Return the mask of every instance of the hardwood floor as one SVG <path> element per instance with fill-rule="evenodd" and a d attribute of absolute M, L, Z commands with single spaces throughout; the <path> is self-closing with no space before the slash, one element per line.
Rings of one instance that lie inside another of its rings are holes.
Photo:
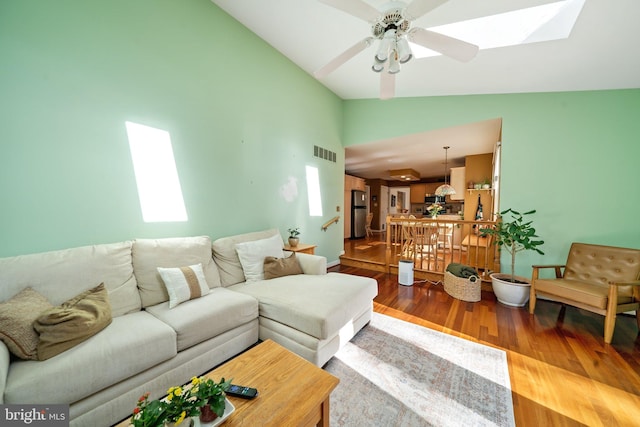
<path fill-rule="evenodd" d="M 427 281 L 409 286 L 398 285 L 397 276 L 362 268 L 339 265 L 328 270 L 372 277 L 378 281 L 379 293 L 374 302 L 375 311 L 477 342 L 503 349 L 507 354 L 516 422 L 517 426 L 640 426 L 640 340 L 635 318 L 627 315 L 618 315 L 612 345 L 605 345 L 603 339 L 604 317 L 549 301 L 538 300 L 535 315 L 529 315 L 528 308 L 511 308 L 497 302 L 492 292 L 483 290 L 481 302 L 469 303 L 452 298 L 444 290 L 441 284 Z M 354 245 L 371 246 L 364 241 L 355 241 Z"/>

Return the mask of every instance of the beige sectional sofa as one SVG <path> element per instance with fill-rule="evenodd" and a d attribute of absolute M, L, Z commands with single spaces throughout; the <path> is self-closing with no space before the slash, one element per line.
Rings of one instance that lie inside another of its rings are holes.
<path fill-rule="evenodd" d="M 303 274 L 246 282 L 242 263 L 236 251 L 238 243 L 262 241 L 279 234 L 277 229 L 217 239 L 214 243 L 206 236 L 168 239 L 144 239 L 0 259 L 0 304 L 9 305 L 16 294 L 29 286 L 55 306 L 103 282 L 107 290 L 113 319 L 107 327 L 85 341 L 47 360 L 23 360 L 11 355 L 7 346 L 0 342 L 0 403 L 70 404 L 71 426 L 110 425 L 126 417 L 132 410 L 138 397 L 148 390 L 154 399 L 164 394 L 169 386 L 187 382 L 192 376 L 201 374 L 264 339 L 272 339 L 320 367 L 370 319 L 373 299 L 377 293 L 377 282 L 372 279 L 336 273 L 326 273 L 326 258 L 301 253 L 296 255 Z M 156 268 L 189 266 L 201 264 L 209 290 L 207 294 L 169 308 L 169 294 Z"/>

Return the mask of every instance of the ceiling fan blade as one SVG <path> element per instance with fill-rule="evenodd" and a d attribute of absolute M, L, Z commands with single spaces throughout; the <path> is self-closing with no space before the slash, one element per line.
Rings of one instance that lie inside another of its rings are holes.
<path fill-rule="evenodd" d="M 374 39 L 373 37 L 368 37 L 358 42 L 339 55 L 324 66 L 313 73 L 314 76 L 318 79 L 323 78 L 345 63 L 350 59 L 371 45 Z"/>
<path fill-rule="evenodd" d="M 422 28 L 415 28 L 409 31 L 408 37 L 410 41 L 460 61 L 467 62 L 475 57 L 479 49 L 476 45 L 454 38 Z"/>
<path fill-rule="evenodd" d="M 386 70 L 381 73 L 380 84 L 380 100 L 386 100 L 394 98 L 395 94 L 395 78 L 396 74 L 388 73 Z"/>
<path fill-rule="evenodd" d="M 405 10 L 405 17 L 410 20 L 414 20 L 422 16 L 441 5 L 447 2 L 449 0 L 413 0 L 407 7 Z"/>
<path fill-rule="evenodd" d="M 371 23 L 377 20 L 381 14 L 377 9 L 361 0 L 318 0 L 321 2 Z"/>

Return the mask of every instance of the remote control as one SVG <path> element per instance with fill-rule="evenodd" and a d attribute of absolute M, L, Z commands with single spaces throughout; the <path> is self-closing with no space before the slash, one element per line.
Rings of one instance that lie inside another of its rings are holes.
<path fill-rule="evenodd" d="M 258 393 L 257 389 L 239 385 L 231 384 L 226 392 L 227 395 L 237 397 L 248 399 L 252 399 L 256 397 Z"/>

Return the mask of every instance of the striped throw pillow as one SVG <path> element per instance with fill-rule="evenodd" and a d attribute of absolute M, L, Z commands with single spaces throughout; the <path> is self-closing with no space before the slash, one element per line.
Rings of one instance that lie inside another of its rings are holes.
<path fill-rule="evenodd" d="M 171 268 L 166 268 L 158 267 L 157 269 L 166 287 L 169 297 L 169 308 L 173 308 L 183 302 L 203 296 L 209 293 L 209 287 L 206 281 L 203 271 L 202 264 L 198 264 L 185 267 Z"/>

